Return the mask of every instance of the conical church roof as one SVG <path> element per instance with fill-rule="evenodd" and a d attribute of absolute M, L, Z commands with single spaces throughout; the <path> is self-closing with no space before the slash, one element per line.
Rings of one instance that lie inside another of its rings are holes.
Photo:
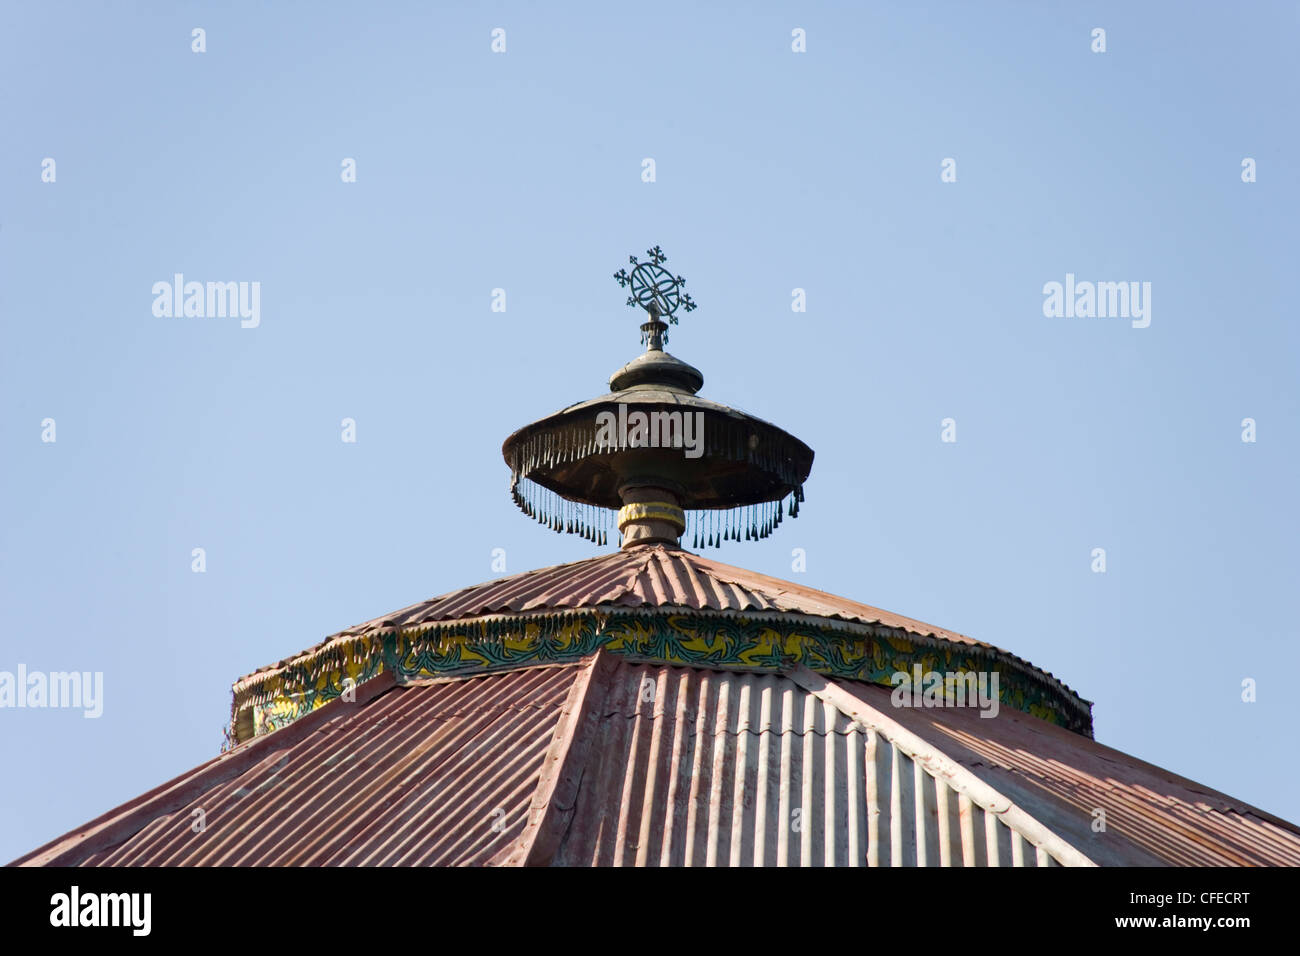
<path fill-rule="evenodd" d="M 342 656 L 356 665 L 363 657 L 382 658 L 384 636 L 418 635 L 427 644 L 430 634 L 465 635 L 462 667 L 491 665 L 490 655 L 475 661 L 476 637 L 489 633 L 494 625 L 514 626 L 523 619 L 540 634 L 588 612 L 614 634 L 618 620 L 669 613 L 728 619 L 734 632 L 697 649 L 685 635 L 670 652 L 675 662 L 760 668 L 774 655 L 848 678 L 875 678 L 883 654 L 891 675 L 919 660 L 960 660 L 1012 670 L 1064 725 L 1091 733 L 1090 704 L 1048 673 L 1007 652 L 972 638 L 825 592 L 727 564 L 677 547 L 657 543 L 637 545 L 606 555 L 509 576 L 448 593 L 346 629 L 293 656 L 243 678 L 234 685 L 235 710 L 295 694 L 288 688 L 298 674 L 303 687 L 316 686 Z M 744 642 L 744 625 L 804 622 L 803 633 L 784 635 L 769 626 L 765 642 L 752 646 Z M 804 638 L 820 634 L 828 646 L 820 651 Z M 528 658 L 527 642 L 520 640 L 516 663 Z M 549 653 L 562 656 L 565 649 L 555 646 Z"/>
<path fill-rule="evenodd" d="M 601 650 L 573 663 L 541 664 L 477 676 L 398 681 L 389 673 L 362 684 L 354 701 L 339 698 L 290 725 L 237 747 L 15 861 L 22 865 L 849 865 L 1007 866 L 1170 865 L 1300 865 L 1300 830 L 1264 812 L 1025 713 L 1005 708 L 992 720 L 968 709 L 894 709 L 887 689 L 862 682 L 830 680 L 798 665 L 778 674 L 654 664 Z M 1094 829 L 1098 808 L 1107 810 L 1105 832 Z"/>
<path fill-rule="evenodd" d="M 703 374 L 662 350 L 675 312 L 695 307 L 655 246 L 648 261 L 615 275 L 649 317 L 641 327 L 646 353 L 611 376 L 609 392 L 515 431 L 503 446 L 514 503 L 545 526 L 604 544 L 613 528 L 621 547 L 612 553 L 461 588 L 344 630 L 234 683 L 229 748 L 218 757 L 26 855 L 23 865 L 810 865 L 1046 866 L 1133 865 L 1300 865 L 1300 827 L 1093 741 L 1091 705 L 1054 676 L 994 645 L 841 597 L 720 562 L 687 549 L 766 537 L 800 511 L 813 451 L 776 425 L 699 397 Z"/>

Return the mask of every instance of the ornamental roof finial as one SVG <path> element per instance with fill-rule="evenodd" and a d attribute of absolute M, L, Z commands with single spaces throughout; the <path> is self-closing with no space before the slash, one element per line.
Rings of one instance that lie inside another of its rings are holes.
<path fill-rule="evenodd" d="M 625 549 L 650 544 L 679 547 L 684 533 L 694 547 L 716 546 L 726 540 L 766 539 L 786 517 L 797 517 L 814 452 L 800 440 L 772 424 L 698 395 L 705 379 L 699 370 L 663 350 L 669 323 L 677 323 L 677 312 L 694 310 L 696 304 L 683 290 L 685 279 L 667 271 L 663 250 L 655 245 L 641 262 L 634 255 L 613 277 L 630 292 L 626 304 L 646 309 L 647 321 L 640 327 L 647 350 L 610 375 L 608 393 L 567 407 L 516 431 L 503 442 L 502 454 L 511 471 L 511 495 L 521 511 L 557 532 L 575 533 L 603 546 L 615 528 Z"/>
<path fill-rule="evenodd" d="M 641 326 L 641 342 L 650 351 L 661 351 L 668 338 L 664 317 L 672 324 L 677 324 L 676 314 L 680 308 L 688 313 L 697 307 L 690 295 L 682 291 L 686 280 L 680 275 L 674 276 L 662 266 L 668 260 L 659 245 L 647 251 L 648 262 L 639 262 L 635 255 L 629 257 L 629 264 L 633 267 L 630 273 L 624 268 L 613 275 L 621 287 L 630 288 L 627 305 L 641 307 L 649 314 L 649 320 Z"/>

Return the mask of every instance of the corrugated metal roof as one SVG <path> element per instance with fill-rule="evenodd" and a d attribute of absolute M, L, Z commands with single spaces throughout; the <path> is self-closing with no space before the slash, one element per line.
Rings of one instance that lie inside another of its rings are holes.
<path fill-rule="evenodd" d="M 53 843 L 30 862 L 66 865 L 467 865 L 482 863 L 520 834 L 564 704 L 583 668 L 581 664 L 534 668 L 493 676 L 387 688 L 367 702 L 340 702 L 309 717 L 300 732 L 295 725 L 233 751 L 85 828 L 85 834 Z"/>
<path fill-rule="evenodd" d="M 895 709 L 886 688 L 828 679 L 800 667 L 786 674 L 740 673 L 636 662 L 601 651 L 577 665 L 551 665 L 395 687 L 387 674 L 360 686 L 356 703 L 337 699 L 280 731 L 247 743 L 15 862 L 30 864 L 232 864 L 969 865 L 1300 864 L 1300 829 L 1248 805 L 1008 707 L 991 719 L 965 708 Z M 1098 808 L 1106 810 L 1106 832 L 1092 830 Z M 192 831 L 198 809 L 204 810 L 206 829 Z"/>
<path fill-rule="evenodd" d="M 355 635 L 390 627 L 406 628 L 426 623 L 471 618 L 486 615 L 608 606 L 632 608 L 680 607 L 691 610 L 785 612 L 882 625 L 962 643 L 989 646 L 965 636 L 840 597 L 706 558 L 685 550 L 660 544 L 635 547 L 585 560 L 531 571 L 455 591 L 408 607 L 339 632 L 335 637 Z"/>
<path fill-rule="evenodd" d="M 577 804 L 553 862 L 560 865 L 675 866 L 1055 865 L 1089 862 L 1037 831 L 1038 844 L 1030 844 L 1021 830 L 1008 825 L 1004 806 L 965 785 L 964 777 L 924 763 L 925 754 L 848 716 L 785 676 L 731 673 L 623 662 L 615 672 L 590 751 Z"/>
<path fill-rule="evenodd" d="M 1235 865 L 1271 865 L 1300 866 L 1300 828 L 1258 808 L 1122 752 L 1010 708 L 1002 708 L 995 719 L 987 719 L 968 709 L 896 709 L 889 706 L 889 691 L 873 685 L 852 684 L 854 695 L 888 710 L 901 723 L 1021 805 L 1032 807 L 1038 816 L 1094 859 L 1108 863 L 1230 866 Z M 1105 832 L 1093 830 L 1095 810 L 1105 810 Z"/>
<path fill-rule="evenodd" d="M 1009 652 L 958 633 L 811 588 L 712 560 L 682 549 L 659 544 L 639 546 L 584 560 L 526 572 L 451 592 L 346 629 L 309 648 L 239 679 L 236 689 L 260 675 L 289 666 L 335 643 L 388 629 L 404 629 L 432 623 L 472 619 L 485 616 L 585 609 L 681 609 L 710 612 L 793 614 L 891 628 L 924 637 L 987 649 L 1029 669 L 1055 688 L 1077 699 L 1078 695 L 1053 675 Z"/>

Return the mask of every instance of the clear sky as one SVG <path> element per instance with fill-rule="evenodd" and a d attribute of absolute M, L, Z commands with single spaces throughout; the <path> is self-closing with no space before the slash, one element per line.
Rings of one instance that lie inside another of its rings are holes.
<path fill-rule="evenodd" d="M 69 3 L 6 1 L 0 8 L 0 482 L 0 670 L 103 672 L 103 711 L 0 709 L 0 861 L 8 860 L 218 753 L 233 680 L 368 618 L 492 576 L 491 550 L 505 548 L 509 573 L 597 554 L 602 549 L 531 523 L 512 506 L 500 443 L 515 427 L 605 390 L 608 375 L 639 352 L 638 321 L 611 273 L 657 242 L 700 306 L 673 329 L 668 349 L 705 372 L 704 395 L 781 424 L 817 452 L 803 513 L 763 543 L 724 545 L 717 558 L 886 608 L 1013 650 L 1092 700 L 1098 740 L 1293 820 L 1300 820 L 1295 702 L 1300 334 L 1296 330 L 1296 3 L 567 4 Z M 178 272 L 189 281 L 260 282 L 260 319 L 155 317 L 153 286 Z M 1083 280 L 1151 283 L 1148 328 L 1122 318 L 1045 317 L 1043 286 Z M 807 573 L 791 571 L 791 549 L 806 549 Z M 356 443 L 341 441 L 342 419 L 356 420 Z"/>

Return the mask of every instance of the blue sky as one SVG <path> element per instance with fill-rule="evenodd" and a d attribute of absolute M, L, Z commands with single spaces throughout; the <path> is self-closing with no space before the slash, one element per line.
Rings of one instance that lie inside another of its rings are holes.
<path fill-rule="evenodd" d="M 715 556 L 968 634 L 1034 661 L 1093 702 L 1098 740 L 1293 820 L 1300 820 L 1293 717 L 1300 338 L 1294 325 L 1296 4 L 735 4 L 575 5 L 113 4 L 22 3 L 0 8 L 0 449 L 0 670 L 103 671 L 104 712 L 0 709 L 0 859 L 8 860 L 216 754 L 234 679 L 367 618 L 492 576 L 491 550 L 504 547 L 511 573 L 601 552 L 528 521 L 511 505 L 500 443 L 515 427 L 604 390 L 608 375 L 638 353 L 638 320 L 611 274 L 658 242 L 700 306 L 673 330 L 669 350 L 705 372 L 704 395 L 779 423 L 817 451 L 804 511 L 765 542 L 724 546 Z M 180 271 L 190 280 L 260 282 L 260 322 L 154 316 L 152 286 Z M 1043 285 L 1078 280 L 1151 282 L 1151 323 L 1043 316 Z M 957 442 L 940 442 L 942 419 L 957 421 Z M 806 574 L 790 571 L 794 547 L 807 551 Z M 507 312 L 490 311 L 492 289 L 506 289 Z M 806 30 L 807 53 L 791 52 L 792 29 Z M 341 182 L 342 159 L 356 159 L 357 182 Z M 806 289 L 807 312 L 791 312 L 792 289 Z M 1106 29 L 1106 53 L 1091 52 L 1093 27 Z M 193 548 L 206 549 L 206 573 L 191 573 Z M 192 28 L 206 30 L 206 53 L 191 52 Z M 1242 183 L 1242 158 L 1256 160 L 1257 182 Z M 506 53 L 490 51 L 494 27 L 506 29 Z M 1106 548 L 1107 573 L 1090 570 L 1095 547 Z M 339 440 L 346 417 L 357 421 L 357 442 Z M 1257 702 L 1241 701 L 1243 679 L 1257 681 Z M 1256 420 L 1257 442 L 1240 440 L 1245 417 Z M 41 441 L 43 419 L 55 419 L 57 442 Z M 958 181 L 939 180 L 950 156 Z"/>

